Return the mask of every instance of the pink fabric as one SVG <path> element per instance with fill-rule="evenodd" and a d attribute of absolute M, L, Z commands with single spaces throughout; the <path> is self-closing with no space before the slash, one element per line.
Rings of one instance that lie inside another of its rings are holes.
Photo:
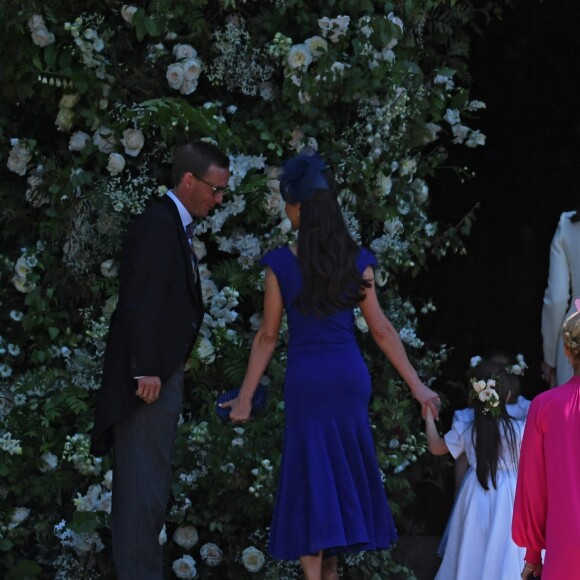
<path fill-rule="evenodd" d="M 542 580 L 561 580 L 567 578 L 580 578 L 580 377 L 574 376 L 569 382 L 538 395 L 531 403 L 522 443 L 512 526 L 512 535 L 516 544 L 527 548 L 527 561 L 540 562 L 540 550 L 546 549 Z"/>

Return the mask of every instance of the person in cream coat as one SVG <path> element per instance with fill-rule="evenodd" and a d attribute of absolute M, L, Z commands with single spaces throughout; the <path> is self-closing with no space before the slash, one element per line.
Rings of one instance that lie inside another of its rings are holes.
<path fill-rule="evenodd" d="M 564 353 L 561 331 L 564 320 L 575 310 L 574 299 L 580 297 L 580 211 L 569 211 L 561 214 L 557 228 L 551 244 L 550 253 L 548 284 L 544 295 L 541 326 L 543 342 L 543 352 L 542 375 L 545 381 L 549 383 L 551 387 L 566 383 L 573 373 L 572 368 Z"/>

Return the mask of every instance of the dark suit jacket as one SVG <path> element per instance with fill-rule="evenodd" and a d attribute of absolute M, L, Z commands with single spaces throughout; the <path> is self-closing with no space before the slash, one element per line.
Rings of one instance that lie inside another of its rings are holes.
<path fill-rule="evenodd" d="M 199 280 L 195 283 L 192 266 L 191 255 L 177 208 L 171 198 L 165 196 L 137 218 L 128 230 L 124 243 L 120 274 L 119 300 L 111 321 L 105 354 L 102 384 L 98 396 L 95 423 L 92 435 L 91 453 L 98 456 L 106 453 L 112 445 L 112 426 L 145 403 L 134 394 L 137 387 L 136 376 L 160 376 L 163 385 L 184 362 L 191 352 L 203 318 L 203 305 Z"/>

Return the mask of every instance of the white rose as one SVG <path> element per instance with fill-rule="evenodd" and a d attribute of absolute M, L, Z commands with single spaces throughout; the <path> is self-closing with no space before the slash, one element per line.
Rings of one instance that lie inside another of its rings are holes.
<path fill-rule="evenodd" d="M 108 514 L 112 513 L 111 512 L 112 504 L 112 496 L 111 492 L 107 492 L 102 494 L 97 503 L 95 507 L 95 511 L 102 511 Z"/>
<path fill-rule="evenodd" d="M 197 52 L 191 45 L 185 44 L 179 44 L 174 46 L 173 50 L 173 54 L 177 60 L 183 60 L 197 57 Z"/>
<path fill-rule="evenodd" d="M 32 267 L 25 256 L 21 256 L 17 261 L 15 265 L 15 270 L 16 274 L 20 277 L 24 277 L 32 271 Z"/>
<path fill-rule="evenodd" d="M 124 145 L 126 154 L 134 157 L 139 154 L 144 144 L 145 140 L 143 134 L 140 130 L 136 129 L 125 129 L 123 132 L 123 137 L 120 142 Z"/>
<path fill-rule="evenodd" d="M 482 357 L 478 355 L 476 355 L 470 359 L 470 367 L 474 367 L 478 365 L 482 360 Z"/>
<path fill-rule="evenodd" d="M 166 72 L 166 77 L 168 84 L 172 89 L 176 90 L 180 89 L 183 83 L 184 79 L 184 71 L 182 65 L 179 63 L 174 63 L 169 65 Z"/>
<path fill-rule="evenodd" d="M 115 278 L 118 274 L 118 267 L 115 263 L 113 259 L 109 259 L 102 262 L 100 267 L 101 273 L 105 278 Z"/>
<path fill-rule="evenodd" d="M 222 551 L 216 544 L 212 543 L 206 543 L 201 547 L 200 552 L 201 557 L 206 565 L 209 567 L 216 567 L 221 563 L 222 559 Z"/>
<path fill-rule="evenodd" d="M 307 46 L 314 58 L 318 57 L 322 54 L 327 51 L 328 47 L 328 43 L 325 39 L 320 36 L 316 35 L 312 37 L 305 40 L 304 43 Z"/>
<path fill-rule="evenodd" d="M 186 95 L 192 94 L 196 89 L 198 85 L 198 81 L 196 80 L 184 80 L 179 90 L 181 94 Z"/>
<path fill-rule="evenodd" d="M 105 474 L 104 478 L 103 479 L 103 486 L 107 489 L 111 490 L 112 488 L 112 484 L 113 474 L 112 470 L 109 469 Z"/>
<path fill-rule="evenodd" d="M 480 391 L 478 396 L 480 401 L 485 402 L 489 400 L 492 396 L 492 391 L 487 388 L 484 389 Z"/>
<path fill-rule="evenodd" d="M 182 65 L 184 73 L 184 79 L 190 81 L 198 79 L 200 75 L 202 68 L 202 62 L 198 59 L 192 58 L 185 61 Z"/>
<path fill-rule="evenodd" d="M 81 96 L 77 93 L 72 94 L 70 93 L 68 94 L 64 94 L 61 98 L 59 103 L 59 107 L 68 108 L 73 108 L 78 102 Z"/>
<path fill-rule="evenodd" d="M 175 574 L 179 578 L 186 579 L 190 579 L 195 577 L 197 573 L 195 560 L 189 555 L 184 555 L 183 557 L 174 561 L 172 565 L 172 568 Z"/>
<path fill-rule="evenodd" d="M 110 153 L 109 155 L 107 169 L 111 175 L 115 176 L 122 172 L 124 168 L 126 163 L 124 158 L 121 154 L 115 153 Z"/>
<path fill-rule="evenodd" d="M 31 16 L 27 24 L 31 32 L 35 32 L 34 31 L 39 29 L 46 28 L 46 26 L 43 18 L 42 15 L 36 14 L 32 16 Z"/>
<path fill-rule="evenodd" d="M 42 48 L 43 48 L 55 42 L 55 38 L 54 34 L 49 32 L 46 28 L 42 28 L 32 32 L 32 39 L 34 44 Z"/>
<path fill-rule="evenodd" d="M 64 108 L 60 107 L 55 123 L 56 126 L 59 131 L 66 132 L 70 131 L 72 128 L 75 115 L 74 111 L 69 108 Z"/>
<path fill-rule="evenodd" d="M 50 452 L 46 452 L 41 455 L 40 460 L 39 470 L 44 473 L 46 473 L 53 470 L 57 467 L 58 463 L 58 457 Z"/>
<path fill-rule="evenodd" d="M 249 547 L 244 549 L 242 553 L 242 562 L 244 566 L 248 571 L 253 572 L 258 572 L 263 566 L 265 562 L 265 558 L 263 553 L 255 547 Z"/>
<path fill-rule="evenodd" d="M 214 347 L 211 342 L 207 338 L 203 338 L 199 341 L 199 345 L 197 348 L 197 352 L 199 357 L 201 361 L 207 364 L 212 363 L 215 359 L 215 351 Z"/>
<path fill-rule="evenodd" d="M 199 542 L 199 536 L 197 530 L 194 526 L 179 526 L 175 531 L 173 535 L 173 541 L 181 547 L 186 548 L 184 549 L 189 550 Z"/>
<path fill-rule="evenodd" d="M 12 279 L 13 284 L 18 291 L 25 294 L 32 292 L 36 287 L 36 283 L 29 281 L 25 278 L 18 276 L 14 276 Z"/>
<path fill-rule="evenodd" d="M 311 63 L 313 59 L 312 54 L 310 50 L 306 44 L 298 44 L 291 47 L 287 57 L 288 65 L 293 69 L 307 69 Z"/>
<path fill-rule="evenodd" d="M 116 140 L 112 131 L 112 130 L 107 127 L 101 127 L 95 131 L 93 135 L 93 143 L 101 152 L 105 153 L 109 153 L 113 152 L 116 142 Z"/>
<path fill-rule="evenodd" d="M 124 20 L 128 23 L 131 23 L 134 15 L 138 9 L 134 6 L 128 5 L 123 5 L 121 9 L 121 15 Z"/>
<path fill-rule="evenodd" d="M 328 17 L 324 17 L 320 19 L 319 18 L 318 23 L 320 28 L 324 35 L 326 37 L 326 33 L 333 29 L 333 23 Z"/>
<path fill-rule="evenodd" d="M 10 523 L 9 524 L 9 528 L 13 528 L 17 526 L 21 523 L 28 518 L 30 512 L 30 508 L 21 507 L 17 507 L 12 514 Z"/>
<path fill-rule="evenodd" d="M 474 389 L 476 393 L 481 393 L 486 388 L 486 384 L 485 381 L 481 380 L 480 381 L 474 382 L 473 385 L 473 389 Z"/>
<path fill-rule="evenodd" d="M 15 139 L 7 161 L 7 165 L 8 169 L 22 176 L 26 173 L 27 166 L 32 156 L 30 151 L 27 149 L 26 145 L 20 143 L 18 139 Z"/>
<path fill-rule="evenodd" d="M 77 131 L 71 135 L 68 146 L 69 150 L 79 152 L 83 150 L 87 145 L 91 139 L 90 135 L 85 132 L 81 131 Z"/>

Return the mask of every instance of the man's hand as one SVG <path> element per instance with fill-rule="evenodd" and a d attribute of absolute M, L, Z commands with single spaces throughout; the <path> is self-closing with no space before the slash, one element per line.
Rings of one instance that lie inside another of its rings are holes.
<path fill-rule="evenodd" d="M 146 403 L 151 403 L 158 399 L 161 388 L 161 381 L 159 376 L 145 376 L 137 379 L 138 387 L 134 393 Z"/>

